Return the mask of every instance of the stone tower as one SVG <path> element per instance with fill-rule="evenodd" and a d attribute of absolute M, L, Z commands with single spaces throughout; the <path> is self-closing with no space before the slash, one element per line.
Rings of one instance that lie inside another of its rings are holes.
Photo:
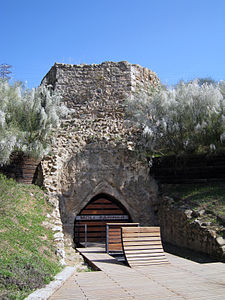
<path fill-rule="evenodd" d="M 42 161 L 42 168 L 44 185 L 48 190 L 50 199 L 55 207 L 55 217 L 58 225 L 62 222 L 65 240 L 68 244 L 74 237 L 74 225 L 76 217 L 91 200 L 99 195 L 105 195 L 114 199 L 128 212 L 133 222 L 138 222 L 142 225 L 154 225 L 158 222 L 155 214 L 157 203 L 157 190 L 155 182 L 150 176 L 147 162 L 140 159 L 135 148 L 138 138 L 137 132 L 124 120 L 125 112 L 125 99 L 141 89 L 148 91 L 150 87 L 155 87 L 160 83 L 155 73 L 146 68 L 124 62 L 105 62 L 101 64 L 85 65 L 79 65 L 55 64 L 43 79 L 42 84 L 52 85 L 53 89 L 60 92 L 67 106 L 74 109 L 69 119 L 63 121 L 53 150 L 53 154 Z"/>

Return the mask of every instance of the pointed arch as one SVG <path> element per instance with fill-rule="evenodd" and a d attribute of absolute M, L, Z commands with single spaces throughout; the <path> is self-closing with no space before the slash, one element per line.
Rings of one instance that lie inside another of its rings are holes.
<path fill-rule="evenodd" d="M 131 216 L 127 210 L 117 199 L 110 195 L 104 193 L 100 193 L 93 197 L 88 203 L 80 212 L 75 219 L 75 224 L 74 239 L 76 244 L 81 243 L 85 241 L 85 225 L 86 227 L 86 236 L 88 242 L 105 242 L 106 238 L 106 223 L 132 222 Z"/>

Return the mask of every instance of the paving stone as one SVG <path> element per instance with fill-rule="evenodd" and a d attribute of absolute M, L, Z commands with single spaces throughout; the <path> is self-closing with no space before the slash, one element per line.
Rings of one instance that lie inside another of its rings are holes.
<path fill-rule="evenodd" d="M 98 268 L 102 267 L 102 271 L 83 273 L 76 273 L 70 277 L 67 281 L 49 300 L 65 300 L 69 299 L 78 300 L 86 299 L 93 300 L 107 300 L 111 299 L 122 300 L 185 300 L 224 300 L 225 288 L 225 264 L 221 263 L 200 265 L 201 264 L 194 263 L 182 258 L 178 258 L 173 255 L 168 255 L 169 260 L 173 262 L 169 265 L 149 267 L 145 267 L 137 269 L 132 269 L 122 264 L 113 263 L 112 257 L 107 254 L 103 253 L 97 249 L 92 248 L 85 251 L 85 255 L 91 261 L 93 257 Z"/>

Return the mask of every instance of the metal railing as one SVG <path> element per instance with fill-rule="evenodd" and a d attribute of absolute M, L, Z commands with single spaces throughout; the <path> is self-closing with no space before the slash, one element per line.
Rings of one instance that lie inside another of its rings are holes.
<path fill-rule="evenodd" d="M 105 244 L 106 248 L 106 252 L 109 253 L 109 226 L 110 225 L 106 224 L 106 246 Z"/>

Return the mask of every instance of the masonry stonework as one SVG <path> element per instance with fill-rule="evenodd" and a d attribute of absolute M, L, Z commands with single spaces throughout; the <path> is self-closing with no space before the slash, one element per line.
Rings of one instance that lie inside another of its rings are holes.
<path fill-rule="evenodd" d="M 200 216 L 195 215 L 192 209 L 186 205 L 182 206 L 177 206 L 175 201 L 171 198 L 166 196 L 161 196 L 163 197 L 159 197 L 160 206 L 159 213 L 159 221 L 161 229 L 161 233 L 163 241 L 170 243 L 179 247 L 189 249 L 209 255 L 213 257 L 222 261 L 225 261 L 225 239 L 218 235 L 217 232 L 219 225 L 214 226 L 210 226 L 210 221 L 209 223 L 202 221 Z M 221 229 L 225 227 L 222 225 Z"/>
<path fill-rule="evenodd" d="M 63 121 L 54 146 L 52 154 L 42 161 L 42 168 L 44 185 L 48 191 L 50 200 L 55 207 L 54 217 L 57 224 L 62 222 L 64 236 L 60 234 L 57 241 L 62 246 L 64 237 L 67 245 L 73 240 L 75 217 L 94 196 L 104 193 L 115 198 L 126 208 L 134 222 L 138 222 L 142 225 L 156 225 L 158 221 L 156 216 L 157 206 L 157 187 L 155 181 L 149 175 L 149 170 L 147 162 L 139 157 L 136 147 L 139 142 L 139 134 L 133 126 L 125 120 L 125 99 L 141 89 L 147 92 L 159 84 L 159 80 L 154 72 L 142 67 L 124 62 L 105 62 L 99 65 L 77 65 L 55 64 L 44 78 L 41 84 L 52 85 L 53 89 L 61 93 L 65 102 L 73 111 L 69 118 Z"/>

